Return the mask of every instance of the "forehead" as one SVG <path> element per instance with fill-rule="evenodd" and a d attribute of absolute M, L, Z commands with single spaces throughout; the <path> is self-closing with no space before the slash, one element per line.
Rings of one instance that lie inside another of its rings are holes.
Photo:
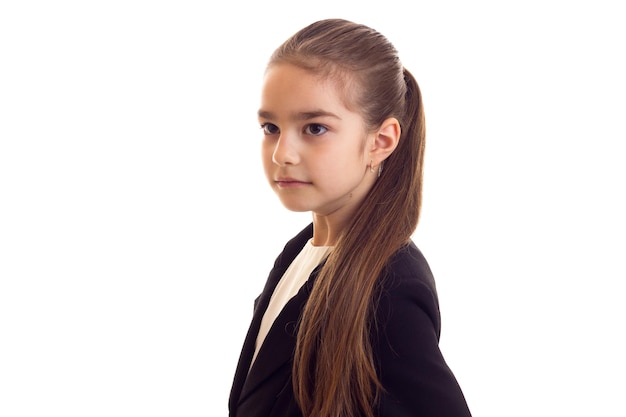
<path fill-rule="evenodd" d="M 322 76 L 291 64 L 281 63 L 269 67 L 264 76 L 261 98 L 261 109 L 272 112 L 284 111 L 297 112 L 308 111 L 312 107 L 334 112 L 351 112 L 346 106 L 339 83 L 329 76 Z"/>

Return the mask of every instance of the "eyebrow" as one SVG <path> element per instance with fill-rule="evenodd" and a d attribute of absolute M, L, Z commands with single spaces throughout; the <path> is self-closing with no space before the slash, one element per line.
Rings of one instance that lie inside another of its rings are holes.
<path fill-rule="evenodd" d="M 298 120 L 304 121 L 314 119 L 320 117 L 332 117 L 341 120 L 339 116 L 333 113 L 322 110 L 313 110 L 315 111 L 300 112 L 294 114 L 293 119 Z M 258 112 L 258 117 L 271 120 L 276 118 L 276 116 L 271 112 L 260 109 Z"/>

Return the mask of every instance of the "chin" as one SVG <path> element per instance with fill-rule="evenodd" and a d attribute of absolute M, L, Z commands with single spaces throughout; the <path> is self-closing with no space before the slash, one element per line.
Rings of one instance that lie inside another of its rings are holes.
<path fill-rule="evenodd" d="M 309 206 L 302 204 L 297 203 L 299 202 L 290 201 L 287 199 L 280 199 L 281 202 L 284 207 L 288 210 L 294 212 L 307 212 L 311 210 Z"/>

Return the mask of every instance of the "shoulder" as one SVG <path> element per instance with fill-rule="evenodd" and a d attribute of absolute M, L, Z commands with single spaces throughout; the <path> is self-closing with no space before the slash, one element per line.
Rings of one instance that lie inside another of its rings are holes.
<path fill-rule="evenodd" d="M 390 259 L 385 272 L 388 279 L 399 281 L 407 280 L 412 281 L 419 282 L 435 291 L 435 282 L 433 274 L 429 265 L 426 259 L 414 242 L 410 241 L 396 252 Z"/>
<path fill-rule="evenodd" d="M 440 332 L 440 312 L 435 280 L 429 264 L 423 254 L 413 242 L 409 242 L 395 253 L 390 260 L 384 272 L 380 282 L 379 302 L 377 310 L 377 319 L 383 323 L 400 319 L 409 319 L 416 316 L 416 311 L 423 317 L 428 319 L 433 329 L 438 336 Z"/>

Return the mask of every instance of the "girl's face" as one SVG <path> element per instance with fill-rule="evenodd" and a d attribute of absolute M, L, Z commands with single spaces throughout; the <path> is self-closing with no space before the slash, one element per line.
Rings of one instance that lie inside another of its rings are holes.
<path fill-rule="evenodd" d="M 350 215 L 365 196 L 375 181 L 376 175 L 371 173 L 369 168 L 370 160 L 368 150 L 374 140 L 374 135 L 366 132 L 364 121 L 360 115 L 346 108 L 334 83 L 290 64 L 278 64 L 270 67 L 265 76 L 259 113 L 259 119 L 264 135 L 262 150 L 263 164 L 267 179 L 285 207 L 293 211 L 312 211 L 315 215 L 345 217 Z"/>

